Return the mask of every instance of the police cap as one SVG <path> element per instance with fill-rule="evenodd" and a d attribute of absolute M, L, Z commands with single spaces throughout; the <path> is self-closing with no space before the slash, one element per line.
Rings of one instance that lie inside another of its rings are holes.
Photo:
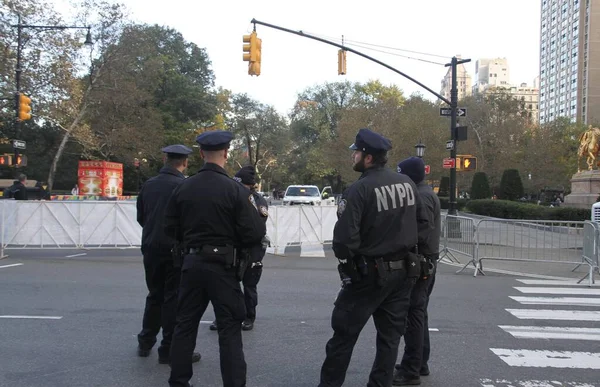
<path fill-rule="evenodd" d="M 385 153 L 392 148 L 391 142 L 386 138 L 366 128 L 361 128 L 355 137 L 355 142 L 348 148 L 352 150 L 356 150 L 364 152 L 368 154 L 376 154 Z"/>
<path fill-rule="evenodd" d="M 189 154 L 193 152 L 192 149 L 180 144 L 176 144 L 174 145 L 170 145 L 165 147 L 160 150 L 165 153 L 166 153 L 169 158 L 186 158 Z"/>
<path fill-rule="evenodd" d="M 197 136 L 196 141 L 200 146 L 201 150 L 212 151 L 216 151 L 221 150 L 228 149 L 230 143 L 233 138 L 233 134 L 229 131 L 215 130 L 217 131 L 208 131 L 201 134 Z"/>

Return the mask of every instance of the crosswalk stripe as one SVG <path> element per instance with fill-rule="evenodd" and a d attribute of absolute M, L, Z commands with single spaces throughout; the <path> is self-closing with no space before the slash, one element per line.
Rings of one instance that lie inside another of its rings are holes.
<path fill-rule="evenodd" d="M 600 369 L 600 353 L 578 352 L 538 350 L 532 350 L 491 348 L 489 349 L 507 364 L 511 366 L 520 367 L 562 368 L 583 369 Z"/>
<path fill-rule="evenodd" d="M 516 281 L 520 282 L 527 285 L 534 285 L 557 286 L 572 286 L 589 287 L 589 283 L 577 283 L 577 281 L 571 280 L 549 280 L 527 279 L 516 279 Z M 600 283 L 591 285 L 593 287 L 600 287 Z"/>
<path fill-rule="evenodd" d="M 600 322 L 600 312 L 596 311 L 565 310 L 550 310 L 546 309 L 542 310 L 534 309 L 505 309 L 514 316 L 520 319 L 535 320 L 553 320 L 576 321 L 593 321 Z"/>
<path fill-rule="evenodd" d="M 600 341 L 600 328 L 587 328 L 565 327 L 552 327 L 530 326 L 498 326 L 502 329 L 516 338 L 533 339 L 565 339 L 591 341 Z"/>
<path fill-rule="evenodd" d="M 600 298 L 585 298 L 563 297 L 530 297 L 512 296 L 508 296 L 512 299 L 522 304 L 529 305 L 560 305 L 583 306 L 600 306 Z"/>
<path fill-rule="evenodd" d="M 497 380 L 489 379 L 480 379 L 481 387 L 597 387 L 597 385 L 587 383 L 573 382 L 560 382 L 553 380 L 554 381 L 530 380 L 522 380 L 518 381 L 502 379 Z"/>
<path fill-rule="evenodd" d="M 574 295 L 586 295 L 595 296 L 600 295 L 600 289 L 578 288 L 570 288 L 548 287 L 513 287 L 522 293 L 529 294 L 551 294 Z"/>

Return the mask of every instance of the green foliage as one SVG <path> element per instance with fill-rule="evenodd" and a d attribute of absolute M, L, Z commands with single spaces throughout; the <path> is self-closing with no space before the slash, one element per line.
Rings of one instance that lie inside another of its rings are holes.
<path fill-rule="evenodd" d="M 590 219 L 591 213 L 589 209 L 584 209 L 565 207 L 548 207 L 532 204 L 515 202 L 503 200 L 472 200 L 467 203 L 467 209 L 474 214 L 499 218 L 510 219 L 545 220 L 570 221 L 584 221 Z"/>
<path fill-rule="evenodd" d="M 438 192 L 438 196 L 443 197 L 448 197 L 449 195 L 449 185 L 450 181 L 448 176 L 443 176 L 440 181 L 440 184 Z"/>
<path fill-rule="evenodd" d="M 470 198 L 473 200 L 480 199 L 487 199 L 491 198 L 492 194 L 486 172 L 476 172 L 473 177 L 470 194 Z"/>
<path fill-rule="evenodd" d="M 524 190 L 522 182 L 518 170 L 514 169 L 508 169 L 504 171 L 501 181 L 498 194 L 498 198 L 502 200 L 517 200 L 524 196 Z"/>

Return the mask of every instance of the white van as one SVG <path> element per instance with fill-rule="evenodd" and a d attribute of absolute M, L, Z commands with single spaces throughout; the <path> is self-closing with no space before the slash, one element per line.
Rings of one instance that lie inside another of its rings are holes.
<path fill-rule="evenodd" d="M 331 204 L 336 200 L 328 193 L 324 199 L 323 194 L 326 190 L 331 191 L 331 187 L 325 187 L 321 193 L 316 185 L 292 185 L 287 187 L 283 200 L 283 205 L 295 205 L 299 204 L 312 205 Z"/>

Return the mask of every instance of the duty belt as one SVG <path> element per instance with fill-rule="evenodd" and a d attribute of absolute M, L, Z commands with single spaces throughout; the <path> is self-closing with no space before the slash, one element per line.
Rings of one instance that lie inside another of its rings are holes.
<path fill-rule="evenodd" d="M 383 265 L 385 269 L 392 271 L 397 270 L 403 270 L 407 267 L 406 266 L 405 260 L 400 260 L 396 261 L 383 261 Z"/>

